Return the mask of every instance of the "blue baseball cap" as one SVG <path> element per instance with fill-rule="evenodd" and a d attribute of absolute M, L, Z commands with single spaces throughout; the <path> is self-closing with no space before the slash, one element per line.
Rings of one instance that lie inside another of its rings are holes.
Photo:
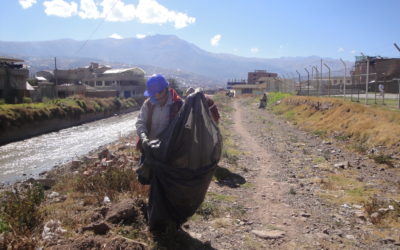
<path fill-rule="evenodd" d="M 147 80 L 146 85 L 146 91 L 144 92 L 144 96 L 153 97 L 155 96 L 155 94 L 160 92 L 169 86 L 169 84 L 167 80 L 160 74 L 154 74 Z"/>

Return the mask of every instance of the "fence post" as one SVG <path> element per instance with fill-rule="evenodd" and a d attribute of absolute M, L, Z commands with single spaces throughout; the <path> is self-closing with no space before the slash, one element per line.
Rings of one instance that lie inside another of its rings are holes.
<path fill-rule="evenodd" d="M 305 68 L 304 68 L 307 73 L 307 94 L 309 97 L 309 92 L 310 82 L 310 78 L 309 71 Z"/>
<path fill-rule="evenodd" d="M 344 75 L 343 82 L 344 80 L 343 89 L 343 96 L 345 100 L 346 98 L 346 79 L 347 67 L 345 62 L 340 58 L 340 59 L 343 64 L 345 69 L 344 71 Z"/>
<path fill-rule="evenodd" d="M 398 85 L 398 107 L 400 110 L 400 79 L 397 79 Z"/>
<path fill-rule="evenodd" d="M 397 80 L 398 86 L 398 107 L 400 110 L 400 78 L 397 78 L 392 80 Z"/>

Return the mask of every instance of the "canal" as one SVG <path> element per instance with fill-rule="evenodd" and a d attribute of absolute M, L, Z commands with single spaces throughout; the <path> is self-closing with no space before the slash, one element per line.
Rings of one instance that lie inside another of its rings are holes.
<path fill-rule="evenodd" d="M 46 134 L 21 141 L 10 143 L 0 147 L 0 183 L 11 183 L 15 181 L 37 176 L 40 173 L 51 169 L 55 166 L 72 160 L 80 157 L 99 147 L 118 140 L 119 138 L 135 131 L 135 124 L 138 111 L 126 114 L 118 115 L 108 118 Z"/>

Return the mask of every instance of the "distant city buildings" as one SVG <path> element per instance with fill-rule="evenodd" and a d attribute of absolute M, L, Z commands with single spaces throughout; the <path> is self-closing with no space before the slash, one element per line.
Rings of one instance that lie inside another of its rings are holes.
<path fill-rule="evenodd" d="M 39 101 L 45 98 L 64 98 L 73 95 L 84 95 L 90 97 L 120 97 L 124 98 L 135 97 L 142 97 L 145 89 L 145 71 L 138 67 L 119 69 L 113 69 L 108 66 L 99 65 L 98 63 L 91 63 L 88 67 L 64 70 L 57 69 L 52 71 L 39 71 L 34 78 L 28 80 L 29 72 L 28 68 L 22 64 L 24 61 L 20 59 L 0 57 L 0 98 L 9 103 L 20 103 L 24 101 L 24 97 L 29 97 L 31 101 Z"/>
<path fill-rule="evenodd" d="M 92 63 L 87 67 L 74 69 L 62 70 L 57 69 L 53 71 L 41 71 L 37 73 L 37 77 L 42 77 L 55 84 L 58 96 L 63 97 L 76 94 L 82 94 L 91 97 L 122 97 L 126 98 L 133 97 L 138 97 L 142 96 L 145 88 L 145 71 L 137 67 L 133 68 L 117 69 L 113 69 L 108 66 L 100 65 L 97 63 Z"/>

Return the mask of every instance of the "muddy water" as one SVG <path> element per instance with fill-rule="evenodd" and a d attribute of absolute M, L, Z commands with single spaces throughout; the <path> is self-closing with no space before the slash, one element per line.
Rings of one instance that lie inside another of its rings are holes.
<path fill-rule="evenodd" d="M 25 140 L 8 144 L 0 147 L 0 183 L 10 183 L 14 181 L 37 176 L 41 172 L 48 170 L 55 166 L 69 161 L 84 155 L 93 150 L 103 145 L 116 141 L 120 137 L 133 132 L 138 112 L 131 113 L 117 116 L 77 126 L 46 134 Z"/>

